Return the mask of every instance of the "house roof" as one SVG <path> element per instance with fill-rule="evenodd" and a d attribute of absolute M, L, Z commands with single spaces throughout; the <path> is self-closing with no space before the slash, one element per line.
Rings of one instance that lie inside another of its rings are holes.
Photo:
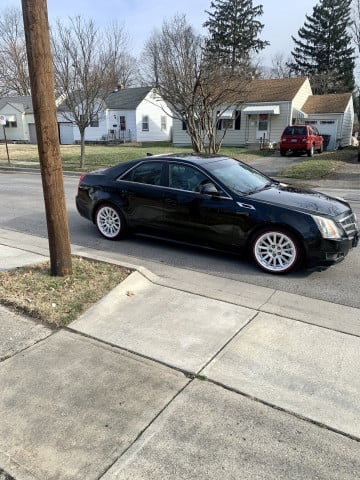
<path fill-rule="evenodd" d="M 344 113 L 348 106 L 349 102 L 352 97 L 352 93 L 344 93 L 342 94 L 336 94 L 314 95 L 309 97 L 306 101 L 301 110 L 306 114 L 327 113 Z"/>
<path fill-rule="evenodd" d="M 304 83 L 308 81 L 307 77 L 295 77 L 293 78 L 267 79 L 254 79 L 247 87 L 243 95 L 245 103 L 256 102 L 265 102 L 288 101 L 292 101 Z"/>
<path fill-rule="evenodd" d="M 4 108 L 7 104 L 9 104 L 21 111 L 27 113 L 32 114 L 33 112 L 32 96 L 8 96 L 6 97 L 1 97 L 0 100 L 0 110 Z"/>
<path fill-rule="evenodd" d="M 123 89 L 117 90 L 111 93 L 106 97 L 105 102 L 108 108 L 112 109 L 127 110 L 134 110 L 141 102 L 152 89 L 153 88 L 148 86 L 146 87 L 142 87 Z"/>

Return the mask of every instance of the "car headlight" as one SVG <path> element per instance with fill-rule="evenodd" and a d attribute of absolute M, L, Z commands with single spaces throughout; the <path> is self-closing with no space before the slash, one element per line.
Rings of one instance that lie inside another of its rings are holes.
<path fill-rule="evenodd" d="M 311 216 L 317 225 L 321 234 L 324 239 L 340 239 L 343 235 L 344 232 L 340 226 L 332 220 L 327 218 L 313 215 Z"/>

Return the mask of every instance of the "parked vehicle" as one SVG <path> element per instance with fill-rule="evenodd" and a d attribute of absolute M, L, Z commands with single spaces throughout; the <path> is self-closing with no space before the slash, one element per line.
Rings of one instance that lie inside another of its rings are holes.
<path fill-rule="evenodd" d="M 256 265 L 266 272 L 278 274 L 288 272 L 299 265 L 310 267 L 326 267 L 341 261 L 358 242 L 359 230 L 354 213 L 346 201 L 333 198 L 318 192 L 276 182 L 248 165 L 234 159 L 222 156 L 162 155 L 137 159 L 103 170 L 81 175 L 75 203 L 80 214 L 95 223 L 101 235 L 110 240 L 121 238 L 130 232 L 140 232 L 170 238 L 188 243 L 205 245 L 238 252 L 246 250 L 250 252 Z"/>
<path fill-rule="evenodd" d="M 282 135 L 280 141 L 280 152 L 281 156 L 285 156 L 287 152 L 298 153 L 306 153 L 309 157 L 313 156 L 315 151 L 322 154 L 324 142 L 323 138 L 319 133 L 316 127 L 309 125 L 294 125 L 292 126 L 287 126 Z"/>

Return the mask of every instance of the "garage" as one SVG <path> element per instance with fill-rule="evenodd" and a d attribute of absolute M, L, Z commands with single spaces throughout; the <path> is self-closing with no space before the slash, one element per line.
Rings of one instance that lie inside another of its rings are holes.
<path fill-rule="evenodd" d="M 67 123 L 59 123 L 59 138 L 60 144 L 65 144 L 63 145 L 70 144 L 74 144 L 74 139 L 73 124 L 69 122 L 65 122 Z"/>
<path fill-rule="evenodd" d="M 316 127 L 321 135 L 328 136 L 330 137 L 327 144 L 327 150 L 335 150 L 337 146 L 336 142 L 337 132 L 337 120 L 333 119 L 325 120 L 316 120 L 306 121 L 305 124 L 310 124 Z M 326 142 L 323 143 L 326 144 Z"/>

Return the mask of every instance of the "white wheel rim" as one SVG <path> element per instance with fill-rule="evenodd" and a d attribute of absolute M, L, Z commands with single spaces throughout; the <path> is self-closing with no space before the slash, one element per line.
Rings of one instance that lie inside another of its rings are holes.
<path fill-rule="evenodd" d="M 297 249 L 295 244 L 290 237 L 280 232 L 267 232 L 258 237 L 254 245 L 254 249 L 253 249 L 255 258 L 259 265 L 264 269 L 270 272 L 283 272 L 289 270 L 295 263 L 297 259 Z"/>
<path fill-rule="evenodd" d="M 103 207 L 98 211 L 97 216 L 97 225 L 100 231 L 105 237 L 112 238 L 116 237 L 119 233 L 121 228 L 121 221 L 119 216 L 115 209 L 111 207 Z"/>

